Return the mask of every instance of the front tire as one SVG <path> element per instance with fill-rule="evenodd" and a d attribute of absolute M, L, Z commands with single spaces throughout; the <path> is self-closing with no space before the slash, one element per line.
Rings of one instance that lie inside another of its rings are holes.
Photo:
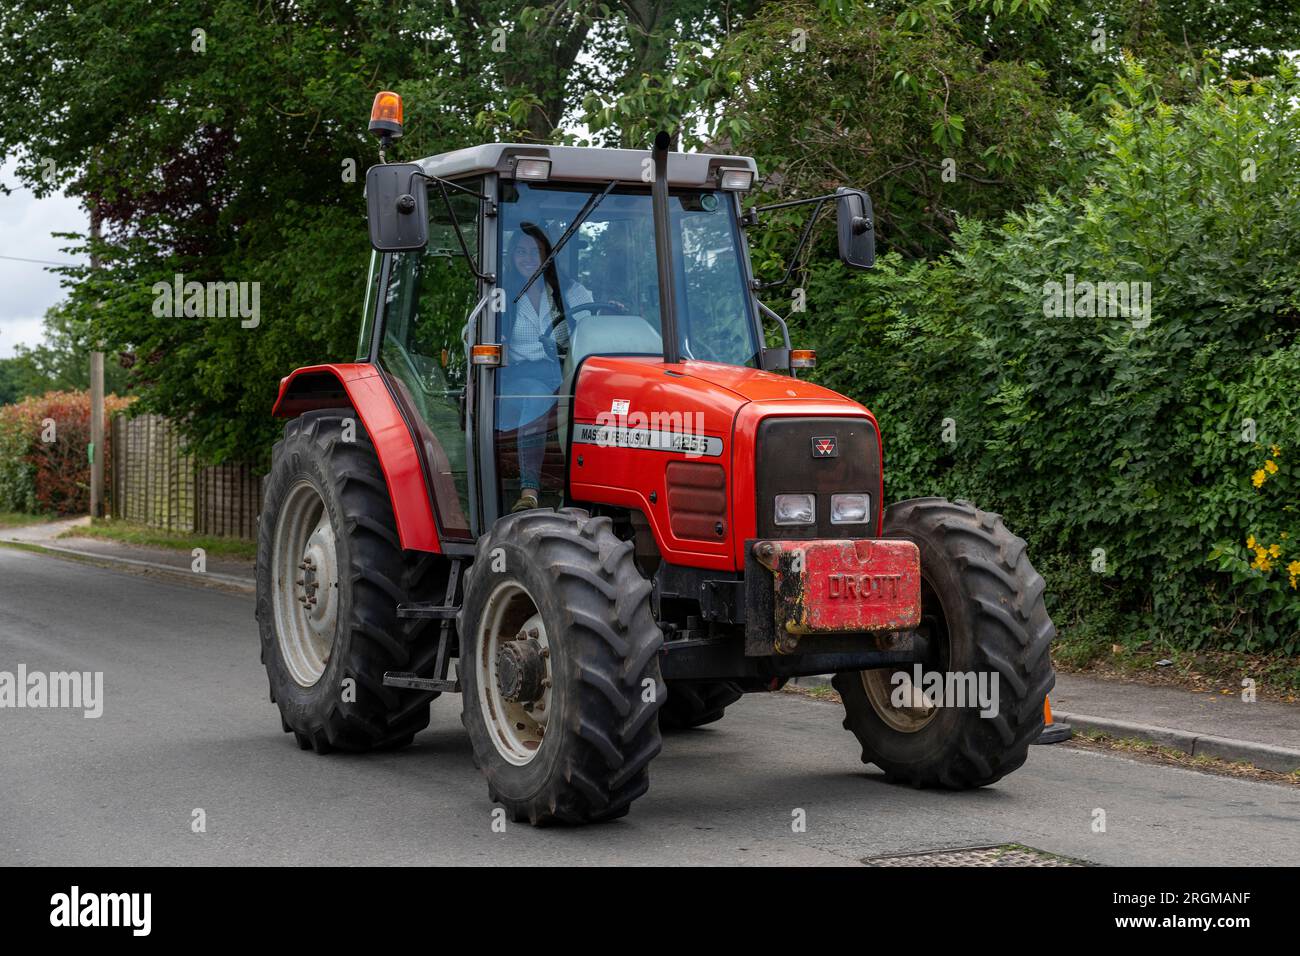
<path fill-rule="evenodd" d="M 386 485 L 373 447 L 351 409 L 311 411 L 285 425 L 285 438 L 276 444 L 259 524 L 256 581 L 256 609 L 263 661 L 268 674 L 271 700 L 279 706 L 284 731 L 292 732 L 301 749 L 359 751 L 402 746 L 429 723 L 429 701 L 437 695 L 382 686 L 385 670 L 423 670 L 436 644 L 428 637 L 427 622 L 402 622 L 396 616 L 397 605 L 413 591 L 418 593 L 437 570 L 401 550 Z M 345 439 L 346 419 L 353 420 Z"/>
<path fill-rule="evenodd" d="M 925 672 L 971 674 L 998 690 L 996 714 L 981 718 L 979 707 L 933 706 L 908 686 L 912 680 L 894 682 L 896 673 L 913 674 L 911 666 L 838 674 L 832 680 L 846 707 L 845 727 L 853 732 L 862 746 L 862 761 L 878 765 L 890 779 L 915 785 L 963 789 L 989 785 L 1022 765 L 1043 724 L 1044 701 L 1055 680 L 1048 649 L 1056 633 L 1043 603 L 1044 581 L 1029 562 L 1025 541 L 1011 534 L 997 514 L 980 511 L 967 502 L 923 497 L 894 504 L 884 514 L 884 537 L 912 540 L 921 549 L 922 633 L 931 649 Z"/>
<path fill-rule="evenodd" d="M 663 636 L 650 611 L 650 585 L 635 567 L 632 543 L 619 540 L 608 517 L 593 517 L 578 509 L 535 509 L 502 518 L 479 540 L 476 557 L 468 572 L 458 626 L 462 647 L 458 669 L 463 691 L 463 721 L 492 800 L 503 805 L 513 820 L 539 825 L 604 821 L 622 816 L 649 785 L 648 765 L 662 745 L 656 716 L 666 692 L 657 661 Z"/>

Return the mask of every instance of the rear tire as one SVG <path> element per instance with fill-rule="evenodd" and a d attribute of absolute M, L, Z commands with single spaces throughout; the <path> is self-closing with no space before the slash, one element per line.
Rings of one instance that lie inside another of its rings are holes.
<path fill-rule="evenodd" d="M 299 747 L 322 753 L 404 747 L 429 721 L 429 703 L 437 694 L 383 687 L 385 670 L 424 670 L 436 644 L 429 636 L 428 622 L 403 622 L 395 616 L 398 603 L 426 593 L 440 570 L 428 556 L 402 552 L 388 493 L 373 445 L 351 409 L 311 411 L 285 425 L 285 438 L 276 444 L 259 526 L 255 602 L 263 661 L 268 673 L 271 700 L 279 706 L 284 731 L 292 733 Z M 344 441 L 344 419 L 353 422 L 354 440 Z M 312 557 L 310 581 L 300 561 Z M 306 533 L 306 555 L 299 554 Z"/>
<path fill-rule="evenodd" d="M 928 706 L 907 695 L 917 706 L 891 707 L 892 674 L 913 672 L 911 666 L 838 674 L 832 680 L 846 707 L 845 725 L 862 744 L 862 761 L 877 764 L 890 779 L 915 785 L 963 789 L 989 785 L 1022 765 L 1044 722 L 1044 701 L 1055 680 L 1048 649 L 1056 633 L 1043 603 L 1044 581 L 1029 562 L 1025 542 L 1008 531 L 999 515 L 978 510 L 968 502 L 923 497 L 894 504 L 884 514 L 884 537 L 913 540 L 920 548 L 922 585 L 922 633 L 928 633 L 932 656 L 923 666 L 924 671 L 972 673 L 998 681 L 996 715 L 981 718 L 978 707 Z"/>
<path fill-rule="evenodd" d="M 722 718 L 727 707 L 739 700 L 744 692 L 737 684 L 727 681 L 704 681 L 674 680 L 667 683 L 667 698 L 659 713 L 659 726 L 664 731 L 679 731 L 709 724 Z"/>
<path fill-rule="evenodd" d="M 458 625 L 462 650 L 457 668 L 463 690 L 463 721 L 492 800 L 503 805 L 513 820 L 538 824 L 598 822 L 622 816 L 649 785 L 648 765 L 662 745 L 656 716 L 666 693 L 657 662 L 663 636 L 650 611 L 650 584 L 635 567 L 632 543 L 619 540 L 608 517 L 592 517 L 580 509 L 535 509 L 503 517 L 479 540 L 476 557 L 468 572 Z M 528 675 L 515 686 L 501 676 L 511 673 Z"/>

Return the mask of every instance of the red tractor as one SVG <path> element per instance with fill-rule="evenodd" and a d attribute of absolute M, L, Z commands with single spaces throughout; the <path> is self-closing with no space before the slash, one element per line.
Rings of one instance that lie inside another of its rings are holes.
<path fill-rule="evenodd" d="M 443 693 L 462 694 L 462 719 L 490 794 L 516 821 L 581 823 L 621 817 L 646 790 L 663 731 L 708 724 L 744 693 L 777 690 L 792 677 L 832 673 L 863 758 L 910 785 L 967 788 L 990 784 L 1020 766 L 1043 725 L 1044 700 L 1054 681 L 1043 580 L 1000 517 L 963 502 L 926 497 L 883 506 L 882 442 L 875 418 L 863 405 L 797 377 L 814 356 L 791 346 L 783 320 L 758 300 L 745 239 L 765 209 L 741 209 L 756 170 L 749 157 L 671 152 L 662 133 L 651 151 L 495 144 L 371 168 L 366 179 L 372 258 L 356 362 L 299 368 L 282 381 L 274 413 L 289 420 L 274 452 L 259 529 L 256 610 L 272 699 L 302 749 L 360 751 L 404 746 L 429 722 L 429 702 Z M 840 258 L 851 268 L 869 268 L 875 256 L 871 204 L 864 192 L 846 188 L 816 199 L 800 248 L 823 206 L 836 207 Z M 386 146 L 401 133 L 400 99 L 380 93 L 371 125 Z M 779 330 L 784 344 L 768 348 L 764 322 Z"/>

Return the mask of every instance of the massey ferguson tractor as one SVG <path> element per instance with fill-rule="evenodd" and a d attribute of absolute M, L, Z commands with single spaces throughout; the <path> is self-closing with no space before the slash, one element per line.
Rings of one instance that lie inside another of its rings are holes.
<path fill-rule="evenodd" d="M 402 128 L 401 99 L 381 92 L 371 118 L 382 149 L 365 185 L 372 251 L 356 361 L 299 368 L 283 379 L 273 414 L 288 420 L 274 453 L 259 530 L 256 611 L 272 700 L 300 747 L 320 753 L 400 748 L 429 723 L 432 699 L 459 692 L 464 723 L 491 799 L 533 825 L 613 820 L 645 792 L 663 732 L 711 723 L 745 693 L 779 690 L 793 676 L 830 674 L 863 757 L 897 782 L 957 789 L 989 785 L 1019 767 L 1043 725 L 1045 697 L 1054 683 L 1043 579 L 998 515 L 937 497 L 885 504 L 881 430 L 865 406 L 798 377 L 815 355 L 792 347 L 783 319 L 759 300 L 745 238 L 771 207 L 743 208 L 757 171 L 750 157 L 672 152 L 662 132 L 648 151 L 496 143 L 406 163 L 383 161 Z M 800 250 L 824 206 L 836 210 L 839 256 L 848 268 L 870 268 L 875 248 L 870 198 L 843 187 L 832 194 L 778 204 L 812 206 Z M 994 686 L 993 707 L 950 691 Z"/>

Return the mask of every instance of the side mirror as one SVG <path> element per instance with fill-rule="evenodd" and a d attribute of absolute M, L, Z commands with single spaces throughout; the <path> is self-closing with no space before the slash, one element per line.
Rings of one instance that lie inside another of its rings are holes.
<path fill-rule="evenodd" d="M 858 269 L 869 269 L 874 263 L 874 227 L 872 203 L 865 191 L 840 186 L 836 191 L 839 258 L 847 267 Z"/>
<path fill-rule="evenodd" d="M 424 249 L 428 241 L 428 200 L 421 169 L 417 164 L 382 164 L 371 167 L 367 172 L 366 187 L 367 210 L 370 240 L 373 248 L 381 252 L 410 251 Z"/>

